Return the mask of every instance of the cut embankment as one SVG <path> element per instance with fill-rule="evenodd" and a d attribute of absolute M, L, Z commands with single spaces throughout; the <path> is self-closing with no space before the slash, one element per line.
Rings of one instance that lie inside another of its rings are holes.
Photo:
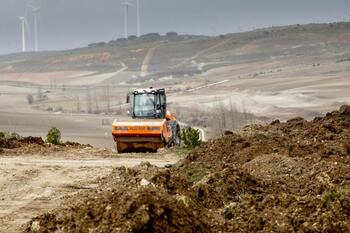
<path fill-rule="evenodd" d="M 117 168 L 107 177 L 99 180 L 98 187 L 92 190 L 86 190 L 67 200 L 66 207 L 38 216 L 25 226 L 25 232 L 138 232 L 346 232 L 350 231 L 350 106 L 343 106 L 337 111 L 332 112 L 321 118 L 316 118 L 312 121 L 296 118 L 283 123 L 276 121 L 269 125 L 253 125 L 236 132 L 208 142 L 189 154 L 186 159 L 169 168 L 158 168 L 146 163 L 133 168 Z"/>

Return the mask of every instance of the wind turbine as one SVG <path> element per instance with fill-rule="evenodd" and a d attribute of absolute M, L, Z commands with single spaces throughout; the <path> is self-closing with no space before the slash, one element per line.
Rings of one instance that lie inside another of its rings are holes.
<path fill-rule="evenodd" d="M 141 33 L 140 30 L 141 32 L 140 26 L 141 28 L 140 21 L 140 0 L 136 0 L 137 8 L 137 37 L 140 37 Z"/>
<path fill-rule="evenodd" d="M 26 52 L 26 29 L 29 33 L 29 28 L 26 18 L 26 16 L 20 16 L 19 19 L 21 23 L 22 39 L 22 52 Z"/>
<path fill-rule="evenodd" d="M 40 6 L 36 7 L 29 4 L 27 5 L 32 9 L 34 20 L 34 48 L 35 52 L 38 52 L 39 47 L 38 44 L 38 15 L 40 11 L 41 7 Z"/>
<path fill-rule="evenodd" d="M 124 0 L 126 1 L 122 2 L 122 4 L 124 7 L 124 29 L 125 37 L 127 40 L 128 36 L 128 19 L 129 7 L 132 6 L 128 1 L 129 0 Z"/>

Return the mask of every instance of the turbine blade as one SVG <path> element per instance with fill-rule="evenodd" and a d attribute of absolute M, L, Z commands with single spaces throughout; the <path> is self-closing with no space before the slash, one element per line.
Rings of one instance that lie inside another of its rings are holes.
<path fill-rule="evenodd" d="M 33 10 L 31 11 L 35 13 L 36 13 L 40 11 L 41 7 L 40 6 L 36 6 L 29 4 L 26 5 Z"/>
<path fill-rule="evenodd" d="M 30 34 L 31 36 L 31 31 L 28 23 L 26 17 L 24 17 L 24 21 L 26 30 L 29 36 Z"/>

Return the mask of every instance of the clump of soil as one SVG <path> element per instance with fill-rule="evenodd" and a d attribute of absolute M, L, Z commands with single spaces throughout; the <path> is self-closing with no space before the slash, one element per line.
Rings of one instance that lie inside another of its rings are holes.
<path fill-rule="evenodd" d="M 299 196 L 289 195 L 283 192 L 273 194 L 264 196 L 250 195 L 244 196 L 241 202 L 235 202 L 226 207 L 223 212 L 225 219 L 225 232 L 316 232 L 350 232 L 349 218 L 350 196 L 347 191 L 334 199 L 329 198 L 325 195 L 321 196 L 313 196 L 309 195 L 303 196 Z M 333 193 L 339 193 L 342 191 L 336 191 Z"/>
<path fill-rule="evenodd" d="M 31 228 L 35 225 L 37 232 L 123 232 L 189 232 L 210 232 L 207 219 L 199 207 L 192 202 L 187 202 L 158 190 L 155 188 L 151 187 L 142 189 L 133 189 L 113 190 L 99 193 L 91 194 L 89 202 L 80 201 L 74 206 L 59 215 L 55 214 L 46 214 L 34 219 L 31 224 Z"/>
<path fill-rule="evenodd" d="M 99 188 L 82 192 L 67 202 L 67 207 L 36 218 L 25 227 L 25 232 L 77 232 L 81 231 L 106 232 L 286 232 L 350 232 L 350 106 L 343 106 L 338 110 L 309 122 L 301 118 L 292 119 L 284 123 L 276 121 L 268 125 L 253 125 L 245 128 L 241 131 L 210 141 L 188 155 L 187 158 L 170 168 L 157 168 L 145 163 L 132 169 L 121 168 L 116 170 L 109 176 L 100 180 Z"/>
<path fill-rule="evenodd" d="M 39 137 L 26 137 L 13 136 L 9 137 L 6 137 L 0 138 L 0 148 L 7 149 L 12 149 L 21 147 L 25 145 L 33 144 L 38 145 L 43 145 L 46 143 Z"/>
<path fill-rule="evenodd" d="M 82 148 L 91 147 L 91 145 L 85 145 L 74 142 L 65 142 L 60 145 L 56 145 L 48 144 L 40 137 L 33 137 L 31 136 L 27 137 L 23 137 L 17 134 L 14 133 L 10 134 L 2 134 L 0 138 L 0 153 L 6 151 L 7 154 L 27 154 L 31 152 L 51 152 L 59 150 L 63 148 L 71 148 L 78 149 Z"/>

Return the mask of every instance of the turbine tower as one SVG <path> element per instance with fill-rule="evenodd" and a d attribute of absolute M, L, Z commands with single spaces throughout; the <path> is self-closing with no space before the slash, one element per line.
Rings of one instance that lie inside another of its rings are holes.
<path fill-rule="evenodd" d="M 41 6 L 37 7 L 31 5 L 27 5 L 32 9 L 34 20 L 34 51 L 37 52 L 38 52 L 39 48 L 38 41 L 38 15 L 40 11 L 40 7 Z"/>
<path fill-rule="evenodd" d="M 132 5 L 127 1 L 129 0 L 125 0 L 122 4 L 124 7 L 124 29 L 125 37 L 127 40 L 128 36 L 128 19 L 129 7 Z"/>
<path fill-rule="evenodd" d="M 26 28 L 29 32 L 29 29 L 26 18 L 25 16 L 20 16 L 19 19 L 21 23 L 22 39 L 22 52 L 26 52 Z"/>
<path fill-rule="evenodd" d="M 25 29 L 25 18 L 24 16 L 20 16 L 19 19 L 21 23 L 22 39 L 22 52 L 25 52 L 26 50 L 26 44 Z"/>
<path fill-rule="evenodd" d="M 140 0 L 136 0 L 137 2 L 136 1 L 137 7 L 137 37 L 140 37 L 141 36 L 141 32 L 139 31 L 141 31 L 140 26 L 141 28 L 140 21 Z"/>

